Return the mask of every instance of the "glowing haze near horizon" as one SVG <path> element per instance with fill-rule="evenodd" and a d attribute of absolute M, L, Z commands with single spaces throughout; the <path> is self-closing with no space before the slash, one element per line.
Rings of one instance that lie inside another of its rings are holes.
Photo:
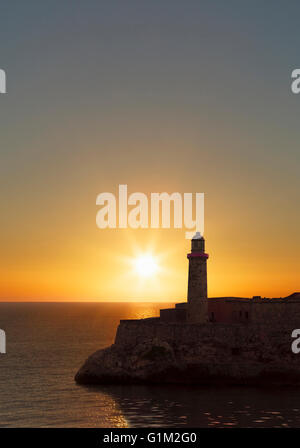
<path fill-rule="evenodd" d="M 1 203 L 1 300 L 131 300 L 176 301 L 186 299 L 189 242 L 184 239 L 184 230 L 99 230 L 96 226 L 96 195 L 105 191 L 117 193 L 118 184 L 128 184 L 128 192 L 205 192 L 205 232 L 208 261 L 208 287 L 210 296 L 228 295 L 241 296 L 284 296 L 299 289 L 299 216 L 299 177 L 300 97 L 290 92 L 290 72 L 300 66 L 299 2 L 290 2 L 146 1 L 120 2 L 87 1 L 5 2 L 0 10 L 0 66 L 7 74 L 7 95 L 0 95 Z M 139 275 L 133 264 L 146 255 L 155 258 L 158 268 L 150 275 Z"/>

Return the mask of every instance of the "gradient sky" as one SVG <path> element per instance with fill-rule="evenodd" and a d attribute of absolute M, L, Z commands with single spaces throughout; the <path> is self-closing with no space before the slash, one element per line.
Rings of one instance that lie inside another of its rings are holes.
<path fill-rule="evenodd" d="M 296 1 L 114 1 L 21 1 L 11 0 L 0 4 L 0 67 L 6 71 L 8 94 L 0 95 L 1 207 L 0 259 L 0 300 L 182 300 L 186 299 L 188 241 L 184 239 L 184 230 L 99 230 L 96 226 L 96 196 L 103 191 L 116 192 L 119 184 L 128 184 L 129 192 L 205 192 L 205 232 L 208 261 L 208 295 L 284 296 L 300 289 L 299 280 L 300 263 L 299 208 L 300 179 L 299 175 L 300 95 L 291 94 L 291 71 L 300 67 L 300 3 Z M 155 278 L 142 281 L 131 269 L 130 260 L 150 250 L 160 261 L 161 270 Z"/>

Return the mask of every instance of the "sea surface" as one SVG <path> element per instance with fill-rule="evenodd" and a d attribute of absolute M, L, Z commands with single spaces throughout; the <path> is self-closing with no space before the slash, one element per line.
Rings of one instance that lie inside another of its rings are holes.
<path fill-rule="evenodd" d="M 127 318 L 140 318 L 158 315 L 159 309 L 166 304 L 129 303 L 0 303 L 0 327 L 6 331 L 7 339 L 7 353 L 0 356 L 0 427 L 104 427 L 108 428 L 121 427 L 300 427 L 300 390 L 291 388 L 273 389 L 263 389 L 232 387 L 220 388 L 169 386 L 120 386 L 90 387 L 75 385 L 74 375 L 87 357 L 96 350 L 112 344 L 119 320 Z"/>

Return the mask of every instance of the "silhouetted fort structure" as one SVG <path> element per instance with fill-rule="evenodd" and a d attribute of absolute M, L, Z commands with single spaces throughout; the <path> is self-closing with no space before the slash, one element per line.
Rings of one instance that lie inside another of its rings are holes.
<path fill-rule="evenodd" d="M 276 319 L 277 321 L 288 319 L 290 322 L 296 318 L 299 323 L 300 313 L 300 293 L 294 293 L 287 297 L 283 298 L 262 298 L 256 295 L 252 298 L 230 297 L 207 297 L 207 264 L 208 254 L 205 253 L 205 239 L 198 232 L 191 241 L 191 251 L 187 256 L 189 263 L 188 290 L 188 298 L 187 302 L 176 304 L 174 308 L 160 310 L 160 320 L 164 322 L 172 322 L 203 323 L 207 322 L 216 323 L 267 323 L 271 320 Z"/>
<path fill-rule="evenodd" d="M 83 365 L 76 375 L 76 382 L 86 384 L 151 382 L 160 383 L 213 384 L 300 385 L 300 358 L 291 351 L 292 329 L 299 328 L 300 316 L 300 293 L 294 293 L 287 297 L 269 299 L 258 297 L 248 298 L 226 297 L 207 298 L 207 262 L 208 256 L 205 252 L 205 240 L 197 232 L 191 242 L 191 251 L 187 256 L 189 261 L 188 294 L 187 302 L 179 303 L 173 308 L 160 310 L 160 317 L 141 319 L 120 320 L 114 343 L 110 347 L 95 352 Z"/>

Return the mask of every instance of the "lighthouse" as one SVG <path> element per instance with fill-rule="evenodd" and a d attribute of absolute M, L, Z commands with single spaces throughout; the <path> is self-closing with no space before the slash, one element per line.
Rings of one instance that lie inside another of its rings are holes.
<path fill-rule="evenodd" d="M 187 256 L 189 263 L 188 286 L 188 296 L 187 319 L 189 322 L 200 323 L 204 323 L 208 321 L 207 287 L 207 264 L 208 254 L 205 253 L 205 240 L 198 231 L 196 233 L 191 241 L 191 251 Z"/>

